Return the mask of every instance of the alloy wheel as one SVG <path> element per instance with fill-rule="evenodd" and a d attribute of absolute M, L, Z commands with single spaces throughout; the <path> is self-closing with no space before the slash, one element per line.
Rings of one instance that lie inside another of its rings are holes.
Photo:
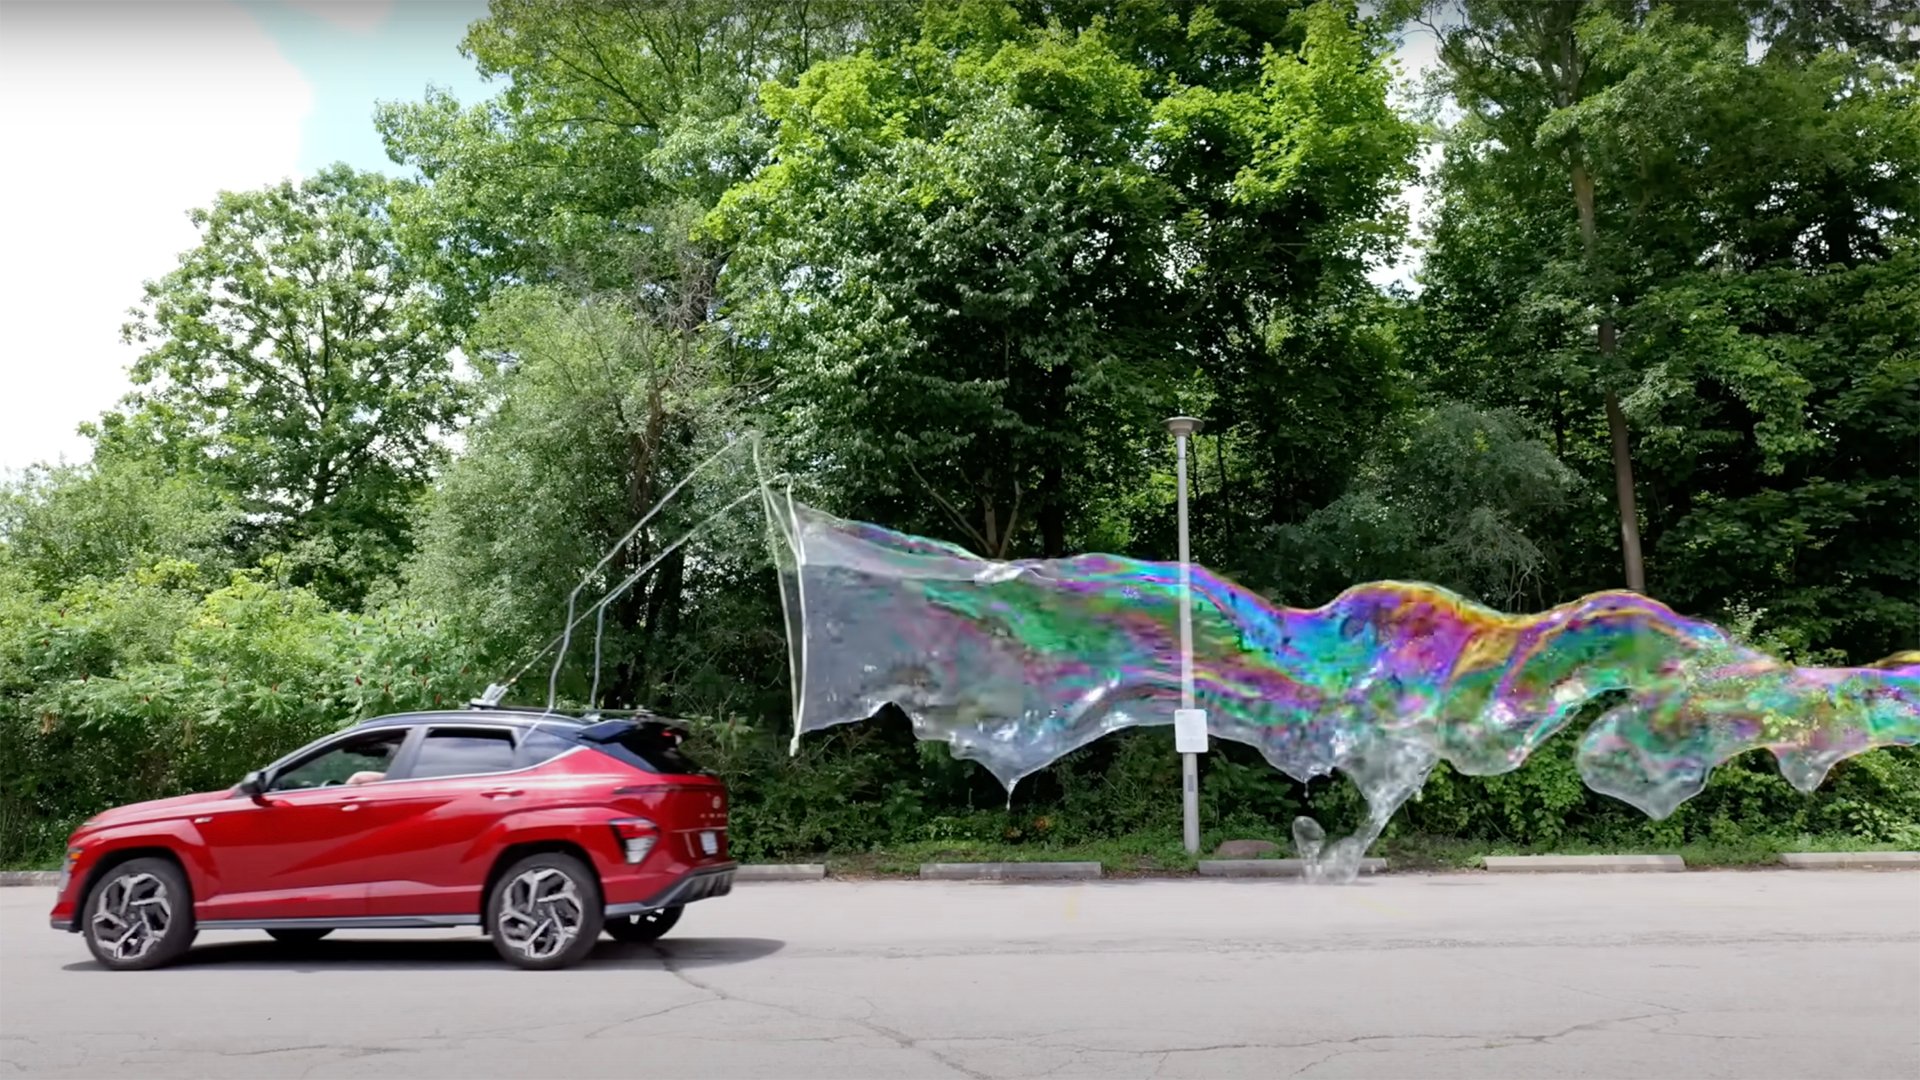
<path fill-rule="evenodd" d="M 498 932 L 502 940 L 530 960 L 545 960 L 560 953 L 579 936 L 585 912 L 575 881 L 561 870 L 550 867 L 536 867 L 520 874 L 510 882 L 502 897 L 498 918 Z"/>
<path fill-rule="evenodd" d="M 148 873 L 131 873 L 113 879 L 101 890 L 91 921 L 94 935 L 108 954 L 117 961 L 136 961 L 145 957 L 164 939 L 173 920 L 173 911 L 166 884 L 158 876 Z"/>

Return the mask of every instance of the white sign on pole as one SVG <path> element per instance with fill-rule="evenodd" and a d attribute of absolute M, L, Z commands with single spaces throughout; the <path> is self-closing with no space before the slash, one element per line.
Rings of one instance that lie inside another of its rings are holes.
<path fill-rule="evenodd" d="M 1204 753 L 1208 751 L 1207 716 L 1205 709 L 1175 709 L 1174 714 L 1176 749 L 1177 753 Z"/>

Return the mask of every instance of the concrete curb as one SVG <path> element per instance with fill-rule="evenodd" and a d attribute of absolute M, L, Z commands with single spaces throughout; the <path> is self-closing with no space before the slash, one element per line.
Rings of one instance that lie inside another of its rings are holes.
<path fill-rule="evenodd" d="M 15 886 L 52 886 L 57 884 L 59 873 L 54 871 L 0 871 L 0 887 Z"/>
<path fill-rule="evenodd" d="M 1244 878 L 1297 877 L 1304 875 L 1303 861 L 1295 858 L 1276 859 L 1204 859 L 1197 862 L 1197 873 L 1203 877 Z M 1369 857 L 1362 860 L 1360 870 L 1362 874 L 1380 873 L 1387 869 L 1386 859 Z"/>
<path fill-rule="evenodd" d="M 736 870 L 734 881 L 739 882 L 766 881 L 815 881 L 823 879 L 826 875 L 825 864 L 742 864 Z"/>
<path fill-rule="evenodd" d="M 1781 864 L 1790 868 L 1815 869 L 1859 867 L 1895 867 L 1920 869 L 1920 852 L 1908 851 L 1881 851 L 1877 852 L 1825 852 L 1783 853 L 1778 857 Z"/>
<path fill-rule="evenodd" d="M 920 865 L 919 876 L 925 880 L 960 881 L 967 880 L 993 880 L 1098 879 L 1103 876 L 1101 864 L 1097 862 L 987 862 L 983 863 L 928 863 Z"/>
<path fill-rule="evenodd" d="M 1542 855 L 1538 856 L 1487 856 L 1482 859 L 1485 870 L 1492 872 L 1679 872 L 1686 870 L 1685 862 L 1680 855 Z"/>

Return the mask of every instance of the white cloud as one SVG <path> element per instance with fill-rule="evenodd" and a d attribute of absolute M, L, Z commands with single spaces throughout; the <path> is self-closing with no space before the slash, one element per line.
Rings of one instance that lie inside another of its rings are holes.
<path fill-rule="evenodd" d="M 140 299 L 141 282 L 165 274 L 197 236 L 184 215 L 191 207 L 208 205 L 217 191 L 261 186 L 297 174 L 303 120 L 312 105 L 311 87 L 249 14 L 232 3 L 33 3 L 0 7 L 0 140 L 12 158 L 0 174 L 0 240 L 8 254 L 0 273 L 0 472 L 55 458 L 83 459 L 89 450 L 73 429 L 106 409 L 128 388 L 123 369 L 137 353 L 118 339 L 126 310 Z"/>

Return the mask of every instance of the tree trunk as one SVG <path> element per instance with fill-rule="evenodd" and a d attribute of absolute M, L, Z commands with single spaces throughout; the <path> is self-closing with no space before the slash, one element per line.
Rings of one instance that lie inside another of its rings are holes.
<path fill-rule="evenodd" d="M 1066 555 L 1067 514 L 1064 451 L 1058 449 L 1047 455 L 1041 471 L 1039 523 L 1041 534 L 1042 557 L 1061 558 Z M 1055 424 L 1068 424 L 1069 406 L 1068 390 L 1071 373 L 1066 364 L 1057 364 L 1046 374 L 1045 401 L 1049 419 Z"/>
<path fill-rule="evenodd" d="M 1224 462 L 1221 433 L 1216 433 L 1213 441 L 1215 446 L 1219 485 L 1217 496 L 1221 518 L 1224 524 L 1223 533 L 1226 550 L 1232 551 L 1237 533 L 1234 524 L 1235 512 L 1231 502 L 1227 469 Z"/>
<path fill-rule="evenodd" d="M 1040 524 L 1043 558 L 1061 558 L 1066 556 L 1066 534 L 1067 530 L 1064 482 L 1064 467 L 1058 455 L 1053 455 L 1043 467 L 1041 484 L 1042 505 L 1040 513 Z"/>
<path fill-rule="evenodd" d="M 1610 436 L 1616 488 L 1616 498 L 1620 520 L 1622 549 L 1627 587 L 1634 592 L 1645 592 L 1644 570 L 1638 524 L 1632 465 L 1629 448 L 1626 422 L 1616 393 L 1609 388 L 1604 396 Z M 1610 319 L 1604 328 L 1611 330 Z"/>
<path fill-rule="evenodd" d="M 669 553 L 659 567 L 648 593 L 642 649 L 646 658 L 646 673 L 652 684 L 635 687 L 634 706 L 651 705 L 670 713 L 674 706 L 672 681 L 665 677 L 670 671 L 670 659 L 665 653 L 679 641 L 682 603 L 685 586 L 685 547 Z"/>
<path fill-rule="evenodd" d="M 1601 380 L 1605 388 L 1605 410 L 1609 430 L 1625 576 L 1628 589 L 1637 592 L 1646 591 L 1631 458 L 1626 421 L 1613 385 L 1612 363 L 1617 347 L 1615 322 L 1610 308 L 1610 297 L 1602 296 L 1599 300 L 1598 347 L 1602 360 Z M 1571 179 L 1588 271 L 1592 275 L 1597 233 L 1594 183 L 1580 153 L 1576 148 L 1571 170 Z"/>

